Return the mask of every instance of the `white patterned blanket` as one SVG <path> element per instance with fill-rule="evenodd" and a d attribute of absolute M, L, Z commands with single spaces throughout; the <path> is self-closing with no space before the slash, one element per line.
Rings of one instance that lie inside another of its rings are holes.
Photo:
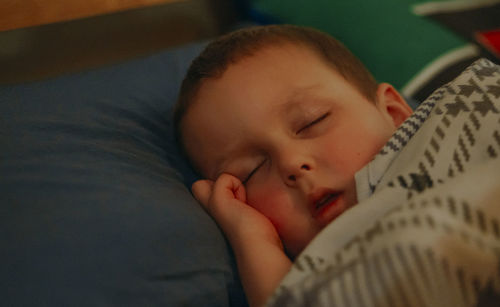
<path fill-rule="evenodd" d="M 453 306 L 500 306 L 500 67 L 484 59 L 474 63 L 452 82 L 435 91 L 400 127 L 374 160 L 356 175 L 359 204 L 346 212 L 323 230 L 297 258 L 292 268 L 268 303 L 268 306 Z"/>

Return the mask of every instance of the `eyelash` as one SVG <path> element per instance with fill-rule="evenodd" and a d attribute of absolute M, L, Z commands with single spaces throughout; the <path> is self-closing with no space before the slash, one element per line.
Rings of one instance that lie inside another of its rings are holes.
<path fill-rule="evenodd" d="M 320 122 L 331 114 L 329 113 L 331 112 L 327 112 L 306 125 L 297 131 L 296 134 L 298 134 L 303 131 Z"/>
<path fill-rule="evenodd" d="M 264 164 L 266 160 L 263 161 L 257 165 L 258 166 L 254 168 L 247 176 L 247 177 L 241 182 L 245 185 L 258 169 Z"/>

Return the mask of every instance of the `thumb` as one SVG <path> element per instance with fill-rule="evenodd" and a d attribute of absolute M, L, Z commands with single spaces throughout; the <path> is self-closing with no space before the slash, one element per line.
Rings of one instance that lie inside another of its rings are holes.
<path fill-rule="evenodd" d="M 210 180 L 199 180 L 195 182 L 192 185 L 191 189 L 194 196 L 204 207 L 207 207 L 210 198 L 212 193 L 214 182 Z"/>

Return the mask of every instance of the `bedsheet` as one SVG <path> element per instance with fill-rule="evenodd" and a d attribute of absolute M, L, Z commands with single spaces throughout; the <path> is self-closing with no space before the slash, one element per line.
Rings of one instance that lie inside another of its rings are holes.
<path fill-rule="evenodd" d="M 500 67 L 482 58 L 470 66 L 453 81 L 435 91 L 398 129 L 374 160 L 356 174 L 359 205 L 350 209 L 325 228 L 296 259 L 292 268 L 268 302 L 267 306 L 492 306 L 500 301 Z"/>

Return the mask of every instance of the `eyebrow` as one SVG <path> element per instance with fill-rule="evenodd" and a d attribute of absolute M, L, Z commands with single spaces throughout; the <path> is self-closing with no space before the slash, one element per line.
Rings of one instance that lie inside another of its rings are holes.
<path fill-rule="evenodd" d="M 312 98 L 317 99 L 317 96 L 311 93 L 311 91 L 319 87 L 320 87 L 319 83 L 305 87 L 296 88 L 288 95 L 284 101 L 280 106 L 278 111 L 281 115 L 281 113 L 289 113 L 290 110 L 300 107 L 302 107 L 307 97 L 309 101 L 311 97 Z"/>
<path fill-rule="evenodd" d="M 228 163 L 238 158 L 242 155 L 237 153 L 241 151 L 241 146 L 236 146 L 231 148 L 230 149 L 230 150 L 222 155 L 215 161 L 214 166 L 213 168 L 209 170 L 209 175 L 214 175 L 213 180 L 217 179 L 221 174 L 225 172 L 225 168 L 231 163 Z"/>

